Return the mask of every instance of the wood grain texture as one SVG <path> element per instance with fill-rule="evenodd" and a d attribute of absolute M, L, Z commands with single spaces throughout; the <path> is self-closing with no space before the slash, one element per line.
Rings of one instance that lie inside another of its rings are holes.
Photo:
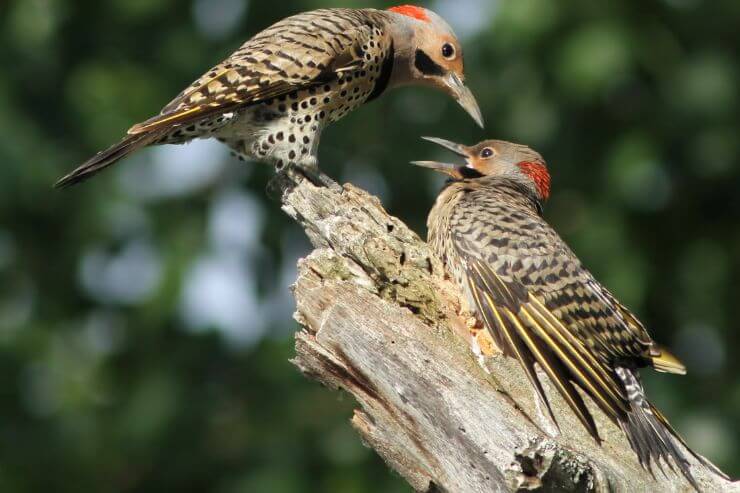
<path fill-rule="evenodd" d="M 300 262 L 294 293 L 297 303 L 296 318 L 303 328 L 296 334 L 296 356 L 293 362 L 305 375 L 329 387 L 349 392 L 359 404 L 351 421 L 365 443 L 375 449 L 416 491 L 479 492 L 527 490 L 597 492 L 666 492 L 693 491 L 684 478 L 667 470 L 665 476 L 657 470 L 654 478 L 640 466 L 623 433 L 585 396 L 605 443 L 599 447 L 542 374 L 558 423 L 552 423 L 541 409 L 521 368 L 512 360 L 498 355 L 480 362 L 470 349 L 465 315 L 460 308 L 456 287 L 443 278 L 441 267 L 425 243 L 398 219 L 388 215 L 375 197 L 351 185 L 322 189 L 303 179 L 280 177 L 283 210 L 301 225 L 317 249 Z M 725 480 L 692 462 L 693 472 L 704 491 L 740 491 L 740 483 Z"/>

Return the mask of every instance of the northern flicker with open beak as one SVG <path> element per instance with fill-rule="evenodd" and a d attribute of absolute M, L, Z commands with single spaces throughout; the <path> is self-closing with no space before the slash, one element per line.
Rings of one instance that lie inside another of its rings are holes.
<path fill-rule="evenodd" d="M 555 419 L 534 366 L 538 364 L 596 441 L 601 442 L 594 420 L 574 386 L 580 387 L 625 433 L 641 464 L 651 471 L 653 461 L 662 470 L 661 460 L 672 469 L 671 460 L 697 490 L 698 486 L 690 470 L 683 448 L 712 470 L 720 472 L 702 457 L 690 450 L 664 417 L 646 398 L 637 369 L 648 366 L 662 372 L 685 374 L 685 367 L 666 350 L 654 342 L 638 319 L 596 280 L 559 236 L 542 217 L 542 208 L 550 193 L 550 176 L 542 156 L 528 147 L 498 140 L 485 141 L 470 147 L 435 138 L 426 138 L 466 158 L 463 165 L 426 161 L 413 163 L 450 175 L 450 179 L 440 194 L 428 218 L 428 241 L 459 286 L 470 309 L 505 355 L 517 358 L 539 397 Z"/>
<path fill-rule="evenodd" d="M 153 144 L 181 144 L 197 138 L 214 137 L 228 145 L 239 157 L 268 162 L 279 168 L 294 165 L 306 170 L 316 170 L 319 138 L 324 127 L 391 88 L 407 85 L 423 85 L 442 90 L 454 99 L 482 126 L 482 116 L 474 96 L 464 84 L 463 52 L 459 42 L 449 25 L 437 14 L 424 8 L 405 5 L 383 11 L 372 9 L 323 9 L 299 14 L 282 20 L 253 37 L 228 58 L 211 69 L 164 107 L 160 114 L 133 126 L 120 142 L 101 152 L 57 182 L 57 186 L 62 187 L 78 183 L 141 148 Z"/>

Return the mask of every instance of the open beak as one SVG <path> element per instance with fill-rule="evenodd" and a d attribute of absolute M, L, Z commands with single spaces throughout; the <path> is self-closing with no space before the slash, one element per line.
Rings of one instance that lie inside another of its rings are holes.
<path fill-rule="evenodd" d="M 484 120 L 479 106 L 475 98 L 469 88 L 465 86 L 457 74 L 452 73 L 447 78 L 445 82 L 453 97 L 458 103 L 474 120 L 481 128 L 484 128 Z"/>
<path fill-rule="evenodd" d="M 457 164 L 432 161 L 412 161 L 411 164 L 435 170 L 449 175 L 454 178 L 459 179 L 463 177 L 461 169 L 470 166 L 469 157 L 469 149 L 465 146 L 444 139 L 432 137 L 422 137 L 422 139 L 435 143 L 465 158 L 466 164 Z"/>

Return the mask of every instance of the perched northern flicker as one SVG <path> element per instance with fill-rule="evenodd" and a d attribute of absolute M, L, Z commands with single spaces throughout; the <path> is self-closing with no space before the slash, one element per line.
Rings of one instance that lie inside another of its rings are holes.
<path fill-rule="evenodd" d="M 197 138 L 214 137 L 228 145 L 239 157 L 268 162 L 279 168 L 294 164 L 305 170 L 316 170 L 318 142 L 323 128 L 368 101 L 375 99 L 390 88 L 406 85 L 421 85 L 440 89 L 452 97 L 482 126 L 482 117 L 475 98 L 464 84 L 463 54 L 460 44 L 450 27 L 440 16 L 424 8 L 405 5 L 383 11 L 372 9 L 322 9 L 299 14 L 282 20 L 253 37 L 228 58 L 207 72 L 162 109 L 160 114 L 132 127 L 120 142 L 101 152 L 57 182 L 57 186 L 62 187 L 77 183 L 142 147 L 154 144 L 181 144 Z"/>
<path fill-rule="evenodd" d="M 473 314 L 484 326 L 503 353 L 518 360 L 540 398 L 554 417 L 534 367 L 537 363 L 597 442 L 601 442 L 594 420 L 573 384 L 579 386 L 625 433 L 641 464 L 651 470 L 654 461 L 662 471 L 661 460 L 672 469 L 670 458 L 694 487 L 699 489 L 680 446 L 716 472 L 711 464 L 688 448 L 661 413 L 647 400 L 637 370 L 648 365 L 661 372 L 685 374 L 685 367 L 666 350 L 655 343 L 637 318 L 597 281 L 542 216 L 542 206 L 550 193 L 550 177 L 542 156 L 528 147 L 492 139 L 469 147 L 434 138 L 426 138 L 464 157 L 464 166 L 423 160 L 413 163 L 448 174 L 451 178 L 439 196 L 428 218 L 428 241 L 459 286 Z"/>

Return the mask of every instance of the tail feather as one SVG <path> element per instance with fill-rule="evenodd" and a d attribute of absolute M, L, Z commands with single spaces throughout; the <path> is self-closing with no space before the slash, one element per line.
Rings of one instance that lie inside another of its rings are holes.
<path fill-rule="evenodd" d="M 65 188 L 81 182 L 89 178 L 93 175 L 139 149 L 153 143 L 165 134 L 161 131 L 155 131 L 137 134 L 128 135 L 116 144 L 99 153 L 77 168 L 57 181 L 54 186 L 57 188 Z"/>
<path fill-rule="evenodd" d="M 674 440 L 666 429 L 653 413 L 650 404 L 646 407 L 640 404 L 633 403 L 632 410 L 621 424 L 631 445 L 637 454 L 640 463 L 652 473 L 652 463 L 654 462 L 663 473 L 662 461 L 673 471 L 673 466 L 669 458 L 673 460 L 676 464 L 693 484 L 693 479 L 688 468 L 688 462 L 681 451 L 677 448 Z"/>
<path fill-rule="evenodd" d="M 700 491 L 699 486 L 690 469 L 690 464 L 680 446 L 710 470 L 724 476 L 716 467 L 688 447 L 684 440 L 680 437 L 667 420 L 645 397 L 642 386 L 637 376 L 632 370 L 620 367 L 615 370 L 626 387 L 631 409 L 619 422 L 640 462 L 649 472 L 653 474 L 652 464 L 655 463 L 664 475 L 663 462 L 674 472 L 674 464 L 695 490 Z"/>
<path fill-rule="evenodd" d="M 651 411 L 656 418 L 670 434 L 677 441 L 696 459 L 709 470 L 726 479 L 730 479 L 730 477 L 705 458 L 691 449 L 683 439 L 672 426 L 661 412 L 650 403 Z"/>
<path fill-rule="evenodd" d="M 684 375 L 686 374 L 686 367 L 679 359 L 665 348 L 664 348 L 655 344 L 651 351 L 652 351 L 651 359 L 653 368 L 660 372 Z"/>

